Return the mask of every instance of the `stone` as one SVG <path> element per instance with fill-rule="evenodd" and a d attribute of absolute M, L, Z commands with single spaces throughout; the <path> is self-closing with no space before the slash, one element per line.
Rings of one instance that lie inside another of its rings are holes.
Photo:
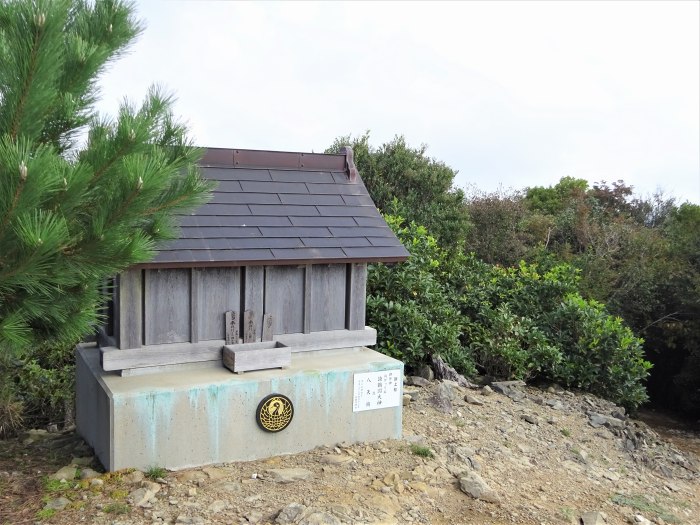
<path fill-rule="evenodd" d="M 213 467 L 206 467 L 201 470 L 212 480 L 217 480 L 226 477 L 227 473 L 223 470 L 219 468 Z"/>
<path fill-rule="evenodd" d="M 493 503 L 497 503 L 500 502 L 500 498 L 496 492 L 475 472 L 469 472 L 463 474 L 459 479 L 460 490 L 475 499 Z"/>
<path fill-rule="evenodd" d="M 60 497 L 55 499 L 49 500 L 43 508 L 45 510 L 62 510 L 72 502 L 64 497 Z"/>
<path fill-rule="evenodd" d="M 529 414 L 523 414 L 521 417 L 523 420 L 531 424 L 535 425 L 539 424 L 537 418 Z"/>
<path fill-rule="evenodd" d="M 134 484 L 139 483 L 144 480 L 145 476 L 143 472 L 138 470 L 132 472 L 123 476 L 123 481 L 130 484 Z"/>
<path fill-rule="evenodd" d="M 484 405 L 484 401 L 481 400 L 471 394 L 465 394 L 464 399 L 467 403 L 480 406 Z"/>
<path fill-rule="evenodd" d="M 484 385 L 480 390 L 481 395 L 486 396 L 492 395 L 493 393 L 493 391 L 491 387 L 487 385 Z"/>
<path fill-rule="evenodd" d="M 605 525 L 605 520 L 603 514 L 599 512 L 585 512 L 581 517 L 582 525 Z"/>
<path fill-rule="evenodd" d="M 141 482 L 141 487 L 146 489 L 156 494 L 161 490 L 161 486 L 159 483 L 153 482 L 149 480 L 145 480 Z"/>
<path fill-rule="evenodd" d="M 273 469 L 267 470 L 267 474 L 273 482 L 282 483 L 289 483 L 306 480 L 310 479 L 313 475 L 311 471 L 301 468 L 287 468 L 283 469 Z"/>
<path fill-rule="evenodd" d="M 101 476 L 101 474 L 92 469 L 88 468 L 85 468 L 81 470 L 80 477 L 81 480 L 86 480 L 96 478 Z"/>
<path fill-rule="evenodd" d="M 405 384 L 412 386 L 422 387 L 423 388 L 427 387 L 431 384 L 430 381 L 419 376 L 407 376 L 405 379 Z"/>
<path fill-rule="evenodd" d="M 75 479 L 77 471 L 76 467 L 72 465 L 68 465 L 63 467 L 56 472 L 49 478 L 60 481 L 69 481 Z"/>
<path fill-rule="evenodd" d="M 433 369 L 429 365 L 425 364 L 419 367 L 417 371 L 417 376 L 424 378 L 428 381 L 432 381 L 436 378 Z"/>
<path fill-rule="evenodd" d="M 263 514 L 261 512 L 257 511 L 250 511 L 244 515 L 244 518 L 249 522 L 247 523 L 256 524 L 262 522 L 263 518 Z"/>
<path fill-rule="evenodd" d="M 354 461 L 353 457 L 342 455 L 330 454 L 321 457 L 319 462 L 332 465 L 341 465 L 349 463 Z"/>
<path fill-rule="evenodd" d="M 104 481 L 102 479 L 98 478 L 94 478 L 90 480 L 90 486 L 95 487 L 99 487 L 104 485 Z"/>
<path fill-rule="evenodd" d="M 653 525 L 652 522 L 640 514 L 636 514 L 633 518 L 635 523 L 642 525 Z"/>
<path fill-rule="evenodd" d="M 412 400 L 412 396 L 408 394 L 403 394 L 402 402 L 403 406 L 406 406 L 410 404 Z"/>
<path fill-rule="evenodd" d="M 611 416 L 616 419 L 623 421 L 627 420 L 627 416 L 626 416 L 624 408 L 618 408 L 612 411 L 611 412 Z"/>
<path fill-rule="evenodd" d="M 129 494 L 129 498 L 134 506 L 138 507 L 142 507 L 148 504 L 151 499 L 155 496 L 155 493 L 150 490 L 146 488 L 140 488 L 133 491 Z"/>
<path fill-rule="evenodd" d="M 589 412 L 589 423 L 592 427 L 597 428 L 604 426 L 611 428 L 624 428 L 625 423 L 621 420 L 614 417 L 608 416 L 603 415 L 595 412 Z"/>
<path fill-rule="evenodd" d="M 208 512 L 213 513 L 211 514 L 216 514 L 220 512 L 226 508 L 226 503 L 222 500 L 216 500 L 210 504 L 207 508 Z"/>
<path fill-rule="evenodd" d="M 335 516 L 326 512 L 322 511 L 316 511 L 303 518 L 298 523 L 298 525 L 341 525 L 341 521 Z"/>
<path fill-rule="evenodd" d="M 560 400 L 556 399 L 549 399 L 545 401 L 545 404 L 555 410 L 564 410 L 565 406 Z"/>
<path fill-rule="evenodd" d="M 202 471 L 198 470 L 191 470 L 185 472 L 179 476 L 179 481 L 184 482 L 191 481 L 206 480 L 208 476 Z"/>
<path fill-rule="evenodd" d="M 287 525 L 296 523 L 303 515 L 307 508 L 303 505 L 298 503 L 291 503 L 281 509 L 275 521 L 278 525 Z"/>
<path fill-rule="evenodd" d="M 92 464 L 94 460 L 94 456 L 88 456 L 86 457 L 73 457 L 71 461 L 72 466 L 73 465 L 82 466 L 88 466 Z"/>
<path fill-rule="evenodd" d="M 454 398 L 454 391 L 452 387 L 443 382 L 438 384 L 429 400 L 432 405 L 438 410 L 445 413 L 451 413 L 453 409 L 452 402 Z"/>

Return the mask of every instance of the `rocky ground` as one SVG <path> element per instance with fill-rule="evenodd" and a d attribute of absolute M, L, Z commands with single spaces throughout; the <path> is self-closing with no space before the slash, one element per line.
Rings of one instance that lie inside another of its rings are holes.
<path fill-rule="evenodd" d="M 592 396 L 576 394 L 554 387 L 542 390 L 511 383 L 495 383 L 488 389 L 466 389 L 450 381 L 429 383 L 421 378 L 409 378 L 405 387 L 404 438 L 373 443 L 347 444 L 258 461 L 226 464 L 176 472 L 134 471 L 100 474 L 88 448 L 74 434 L 32 431 L 21 440 L 0 442 L 0 523 L 16 525 L 27 523 L 124 525 L 131 524 L 295 524 L 299 525 L 346 524 L 571 524 L 674 523 L 700 525 L 700 459 L 691 450 L 699 450 L 700 435 L 676 431 L 674 443 L 662 438 L 645 424 L 626 417 L 622 409 Z"/>

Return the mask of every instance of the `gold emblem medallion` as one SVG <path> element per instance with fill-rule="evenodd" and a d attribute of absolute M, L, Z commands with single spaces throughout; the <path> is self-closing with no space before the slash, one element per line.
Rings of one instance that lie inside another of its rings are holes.
<path fill-rule="evenodd" d="M 290 423 L 294 414 L 293 404 L 289 398 L 281 394 L 272 394 L 265 397 L 259 404 L 256 411 L 256 420 L 261 429 L 268 432 L 278 432 L 285 429 Z"/>

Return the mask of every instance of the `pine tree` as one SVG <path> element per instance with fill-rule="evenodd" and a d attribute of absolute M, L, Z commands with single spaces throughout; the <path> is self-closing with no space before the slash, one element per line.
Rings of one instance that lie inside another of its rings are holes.
<path fill-rule="evenodd" d="M 186 128 L 172 117 L 172 99 L 157 89 L 151 89 L 140 108 L 124 101 L 115 119 L 101 118 L 94 109 L 98 94 L 96 79 L 109 63 L 123 54 L 143 28 L 134 17 L 132 5 L 120 0 L 15 0 L 0 2 L 0 359 L 39 344 L 72 344 L 94 327 L 100 302 L 99 285 L 128 266 L 152 258 L 155 244 L 174 235 L 172 215 L 205 201 L 209 187 L 199 176 L 195 164 L 200 154 L 187 137 Z"/>

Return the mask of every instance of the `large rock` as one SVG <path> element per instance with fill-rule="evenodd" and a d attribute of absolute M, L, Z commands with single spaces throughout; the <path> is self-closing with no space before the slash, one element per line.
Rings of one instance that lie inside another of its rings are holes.
<path fill-rule="evenodd" d="M 432 395 L 429 400 L 432 405 L 441 412 L 447 413 L 451 413 L 453 409 L 452 402 L 455 398 L 454 390 L 452 386 L 443 382 L 438 384 L 434 390 Z"/>
<path fill-rule="evenodd" d="M 150 500 L 155 496 L 154 492 L 146 488 L 142 487 L 133 491 L 128 495 L 133 505 L 137 507 L 141 507 L 147 505 Z"/>
<path fill-rule="evenodd" d="M 341 521 L 335 516 L 326 512 L 322 511 L 315 511 L 306 516 L 299 521 L 298 525 L 341 525 Z"/>
<path fill-rule="evenodd" d="M 63 497 L 58 497 L 60 498 L 53 499 L 47 502 L 45 506 L 44 505 L 44 510 L 62 510 L 71 503 L 67 498 Z"/>
<path fill-rule="evenodd" d="M 436 378 L 433 369 L 429 365 L 425 364 L 419 367 L 417 371 L 417 376 L 424 378 L 428 381 L 432 381 Z"/>
<path fill-rule="evenodd" d="M 297 503 L 291 503 L 284 507 L 279 513 L 275 521 L 276 524 L 281 525 L 288 525 L 297 523 L 301 518 L 306 510 L 306 508 L 304 505 Z"/>
<path fill-rule="evenodd" d="M 77 472 L 76 467 L 72 465 L 68 465 L 63 467 L 49 477 L 54 480 L 63 481 L 61 480 L 69 481 L 75 479 Z"/>
<path fill-rule="evenodd" d="M 405 378 L 404 384 L 411 386 L 415 386 L 424 388 L 429 386 L 432 383 L 426 379 L 422 377 L 418 376 L 409 376 Z"/>
<path fill-rule="evenodd" d="M 625 423 L 621 420 L 614 417 L 608 416 L 594 412 L 589 412 L 589 423 L 592 427 L 597 428 L 604 426 L 611 428 L 624 428 Z"/>
<path fill-rule="evenodd" d="M 272 481 L 280 483 L 289 483 L 306 480 L 310 479 L 313 475 L 311 471 L 301 468 L 287 468 L 283 469 L 273 469 L 267 470 L 267 475 Z"/>
<path fill-rule="evenodd" d="M 488 502 L 495 503 L 500 502 L 500 498 L 496 492 L 475 472 L 470 472 L 466 473 L 463 473 L 459 479 L 460 489 L 465 493 L 473 498 Z"/>
<path fill-rule="evenodd" d="M 101 475 L 100 473 L 92 469 L 88 468 L 85 468 L 81 470 L 80 477 L 81 480 L 87 480 L 100 477 Z"/>

